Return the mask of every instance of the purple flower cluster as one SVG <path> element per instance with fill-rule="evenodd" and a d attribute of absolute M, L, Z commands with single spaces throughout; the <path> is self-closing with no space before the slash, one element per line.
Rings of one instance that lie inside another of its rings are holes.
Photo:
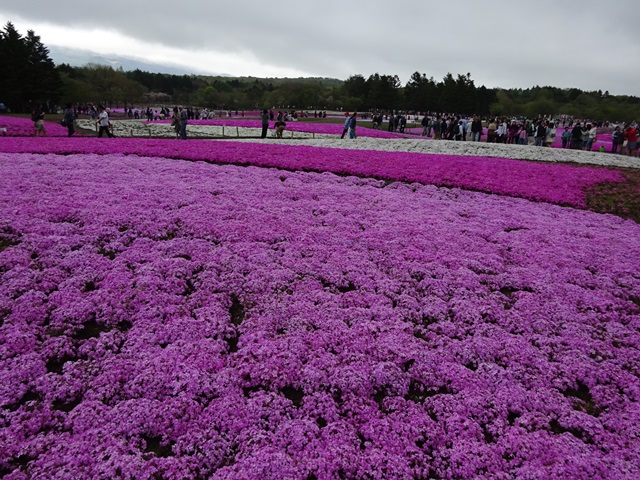
<path fill-rule="evenodd" d="M 178 142 L 167 139 L 133 139 L 129 138 L 109 139 L 40 139 L 36 142 L 22 138 L 0 140 L 0 151 L 16 153 L 20 152 L 68 154 L 73 153 L 93 153 L 104 154 L 117 152 L 145 156 L 156 156 L 221 163 L 226 163 L 354 175 L 454 187 L 579 207 L 585 207 L 585 189 L 597 183 L 624 181 L 619 171 L 589 166 L 528 162 L 511 159 L 397 152 L 341 150 L 337 149 L 301 146 L 196 140 L 187 142 Z"/>
<path fill-rule="evenodd" d="M 69 156 L 0 153 L 0 477 L 15 480 L 32 478 L 297 479 L 639 478 L 640 474 L 640 356 L 640 225 L 614 217 L 552 205 L 453 189 L 322 174 L 110 154 Z M 275 149 L 208 142 L 212 152 L 253 148 L 267 158 Z M 125 143 L 87 142 L 96 151 Z M 174 146 L 188 152 L 192 141 Z"/>

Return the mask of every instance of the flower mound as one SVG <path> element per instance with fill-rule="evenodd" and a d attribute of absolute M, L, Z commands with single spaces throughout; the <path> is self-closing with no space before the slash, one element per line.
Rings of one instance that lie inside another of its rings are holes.
<path fill-rule="evenodd" d="M 637 478 L 640 473 L 640 390 L 638 352 L 640 337 L 640 225 L 614 217 L 479 193 L 320 174 L 123 156 L 2 154 L 0 158 L 0 476 L 7 478 L 325 479 L 518 478 Z"/>

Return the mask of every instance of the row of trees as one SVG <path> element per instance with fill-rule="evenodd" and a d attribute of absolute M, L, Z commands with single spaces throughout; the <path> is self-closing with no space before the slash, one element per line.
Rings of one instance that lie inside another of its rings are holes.
<path fill-rule="evenodd" d="M 440 81 L 416 71 L 403 86 L 398 76 L 374 74 L 366 78 L 359 74 L 351 76 L 346 81 L 324 78 L 270 79 L 158 74 L 138 70 L 126 72 L 109 66 L 90 64 L 80 67 L 74 67 L 64 64 L 56 66 L 49 57 L 49 52 L 32 30 L 22 37 L 9 22 L 0 34 L 0 64 L 4 67 L 0 80 L 0 100 L 16 111 L 28 111 L 36 101 L 50 104 L 103 102 L 112 106 L 152 104 L 182 104 L 219 109 L 248 110 L 273 107 L 320 110 L 337 109 L 352 111 L 430 111 L 488 115 L 521 115 L 532 117 L 542 114 L 564 114 L 601 120 L 632 120 L 640 116 L 640 97 L 613 96 L 606 92 L 585 92 L 578 89 L 562 89 L 551 87 L 536 87 L 528 89 L 490 89 L 483 86 L 477 87 L 470 74 L 453 76 L 450 72 Z"/>
<path fill-rule="evenodd" d="M 452 74 L 448 73 L 441 82 L 436 82 L 433 77 L 427 78 L 425 74 L 416 71 L 403 88 L 397 76 L 375 74 L 366 79 L 361 75 L 355 75 L 348 78 L 343 85 L 343 89 L 347 96 L 346 103 L 348 109 L 387 110 L 400 108 L 409 111 L 427 111 L 471 113 L 489 114 L 496 97 L 495 92 L 482 86 L 477 88 L 469 73 L 454 78 Z"/>

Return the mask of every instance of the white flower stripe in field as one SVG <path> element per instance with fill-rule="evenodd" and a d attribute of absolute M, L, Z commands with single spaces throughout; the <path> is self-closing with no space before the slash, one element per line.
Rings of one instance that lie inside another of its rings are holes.
<path fill-rule="evenodd" d="M 116 120 L 112 122 L 113 131 L 116 136 L 133 137 L 159 137 L 170 138 L 177 137 L 174 128 L 168 123 L 160 123 L 148 124 L 138 120 Z M 189 135 L 199 137 L 209 137 L 216 138 L 223 137 L 236 138 L 259 137 L 262 129 L 258 128 L 238 127 L 231 125 L 222 126 L 214 125 L 188 124 L 187 129 Z M 306 132 L 294 131 L 289 130 L 285 132 L 285 138 L 308 139 L 318 138 L 325 139 L 329 139 L 335 137 L 332 135 Z M 90 130 L 96 129 L 94 121 L 88 120 L 78 120 L 78 127 Z M 269 133 L 269 138 L 275 135 L 274 130 L 270 128 Z"/>
<path fill-rule="evenodd" d="M 463 142 L 440 140 L 359 138 L 355 141 L 336 138 L 304 140 L 298 142 L 294 138 L 293 143 L 309 146 L 361 150 L 395 151 L 420 153 L 505 158 L 560 163 L 575 163 L 630 168 L 640 168 L 640 158 L 607 153 L 594 152 L 544 147 L 474 142 Z M 290 144 L 292 140 L 268 139 L 264 140 L 256 139 L 247 139 L 241 141 L 262 142 L 285 142 Z"/>
<path fill-rule="evenodd" d="M 630 168 L 640 168 L 640 158 L 623 156 L 616 154 L 554 148 L 464 141 L 460 142 L 452 141 L 402 138 L 392 139 L 361 137 L 355 140 L 341 139 L 336 135 L 301 132 L 286 132 L 284 139 L 272 138 L 272 130 L 269 131 L 269 138 L 259 140 L 261 129 L 244 127 L 224 126 L 208 125 L 188 125 L 188 132 L 190 136 L 218 138 L 222 137 L 249 142 L 273 142 L 319 147 L 362 150 L 390 151 L 503 158 L 560 163 L 573 163 Z M 175 130 L 168 124 L 145 124 L 140 121 L 130 120 L 112 121 L 115 136 L 129 137 L 160 137 L 171 138 L 175 137 Z M 93 129 L 95 124 L 89 120 L 78 120 L 80 128 Z"/>

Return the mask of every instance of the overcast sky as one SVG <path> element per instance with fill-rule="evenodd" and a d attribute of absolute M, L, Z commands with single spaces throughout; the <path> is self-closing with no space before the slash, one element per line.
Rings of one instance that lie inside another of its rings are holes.
<path fill-rule="evenodd" d="M 239 0 L 221 1 L 110 0 L 103 2 L 80 0 L 0 0 L 0 21 L 3 27 L 10 20 L 22 34 L 32 28 L 47 46 L 78 48 L 105 55 L 118 55 L 193 71 L 237 76 L 278 77 L 318 76 L 345 79 L 358 73 L 366 77 L 374 73 L 398 75 L 404 85 L 415 70 L 439 81 L 448 71 L 455 75 L 470 73 L 477 86 L 512 88 L 528 88 L 536 85 L 608 91 L 613 94 L 640 95 L 640 0 L 595 1 L 531 0 L 491 1 L 469 0 L 351 0 Z"/>

